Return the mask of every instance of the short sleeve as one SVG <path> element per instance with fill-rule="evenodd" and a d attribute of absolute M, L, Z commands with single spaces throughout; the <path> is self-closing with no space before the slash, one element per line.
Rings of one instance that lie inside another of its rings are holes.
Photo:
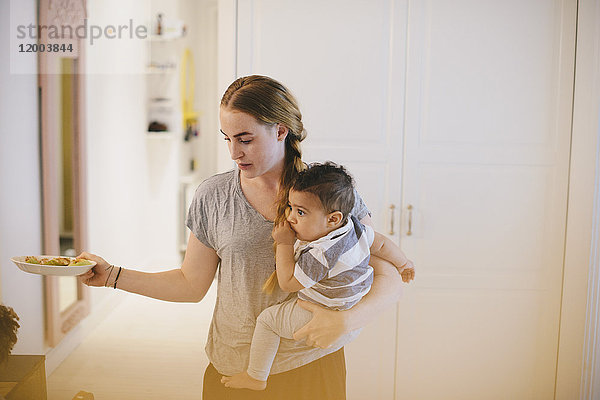
<path fill-rule="evenodd" d="M 351 214 L 355 216 L 359 221 L 363 219 L 366 215 L 371 216 L 371 212 L 370 211 L 367 207 L 363 200 L 356 190 L 357 189 L 354 189 L 355 201 L 354 206 L 351 212 Z"/>
<path fill-rule="evenodd" d="M 186 220 L 186 225 L 199 241 L 209 248 L 216 249 L 213 235 L 209 234 L 209 232 L 214 232 L 214 230 L 210 229 L 211 223 L 211 219 L 215 206 L 211 207 L 212 202 L 210 196 L 211 192 L 212 192 L 206 182 L 202 182 L 196 190 L 195 194 L 189 209 Z"/>
<path fill-rule="evenodd" d="M 308 247 L 302 251 L 296 261 L 294 272 L 294 277 L 306 288 L 312 287 L 318 282 L 327 277 L 329 270 L 323 250 L 317 247 Z"/>

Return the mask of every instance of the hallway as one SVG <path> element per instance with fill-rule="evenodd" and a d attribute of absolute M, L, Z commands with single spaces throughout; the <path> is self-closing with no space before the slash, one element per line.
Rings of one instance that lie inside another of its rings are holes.
<path fill-rule="evenodd" d="M 127 295 L 123 301 L 47 379 L 48 400 L 70 400 L 81 390 L 93 393 L 96 400 L 200 399 L 203 373 L 208 362 L 204 350 L 204 346 L 216 295 L 216 288 L 214 284 L 202 302 L 195 304 L 164 302 L 135 295 Z"/>

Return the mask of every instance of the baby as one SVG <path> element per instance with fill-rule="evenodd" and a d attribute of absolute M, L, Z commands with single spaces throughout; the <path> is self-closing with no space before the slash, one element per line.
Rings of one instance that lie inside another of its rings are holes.
<path fill-rule="evenodd" d="M 369 226 L 363 225 L 351 212 L 354 206 L 354 192 L 353 181 L 344 168 L 333 163 L 315 164 L 300 174 L 289 193 L 289 204 L 290 210 L 287 221 L 275 227 L 272 235 L 276 243 L 276 272 L 279 285 L 285 291 L 298 293 L 298 298 L 316 303 L 324 307 L 335 310 L 347 310 L 356 304 L 370 289 L 373 279 L 373 269 L 369 264 L 370 254 L 392 261 L 394 265 L 400 266 L 403 281 L 408 282 L 414 278 L 414 268 L 397 246 L 392 241 L 377 233 Z M 281 337 L 292 339 L 294 333 L 311 320 L 313 314 L 297 305 L 296 297 L 266 309 L 259 315 L 251 344 L 249 365 L 247 371 L 221 379 L 226 387 L 264 390 Z M 329 348 L 333 351 L 339 349 L 356 335 L 347 334 Z"/>

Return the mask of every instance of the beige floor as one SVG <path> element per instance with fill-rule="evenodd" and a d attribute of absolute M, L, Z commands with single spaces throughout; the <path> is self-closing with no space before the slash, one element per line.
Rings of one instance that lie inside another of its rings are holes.
<path fill-rule="evenodd" d="M 204 345 L 214 305 L 215 292 L 214 285 L 203 301 L 197 304 L 167 303 L 130 294 L 47 379 L 48 400 L 70 400 L 81 390 L 93 393 L 96 400 L 144 399 L 174 399 L 181 400 L 201 398 L 202 376 L 208 361 L 204 352 Z"/>

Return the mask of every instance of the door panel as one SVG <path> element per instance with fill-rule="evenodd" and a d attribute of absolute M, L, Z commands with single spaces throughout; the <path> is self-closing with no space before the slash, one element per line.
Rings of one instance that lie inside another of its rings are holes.
<path fill-rule="evenodd" d="M 398 367 L 396 377 L 396 398 L 425 399 L 437 398 L 454 399 L 539 399 L 553 398 L 558 339 L 566 213 L 576 11 L 575 2 L 561 1 L 496 2 L 431 0 L 411 3 L 407 73 L 405 154 L 402 179 L 404 208 L 412 204 L 412 235 L 406 235 L 408 212 L 403 213 L 402 247 L 419 265 L 417 281 L 399 305 Z"/>
<path fill-rule="evenodd" d="M 399 173 L 402 160 L 401 139 L 404 91 L 405 41 L 395 39 L 396 29 L 406 30 L 406 7 L 392 1 L 345 1 L 239 0 L 238 5 L 238 42 L 237 65 L 238 76 L 253 74 L 269 75 L 283 82 L 298 98 L 308 136 L 303 145 L 303 159 L 309 162 L 331 160 L 346 166 L 355 178 L 358 190 L 372 212 L 376 229 L 383 232 L 388 218 L 387 210 L 392 196 L 399 205 Z M 394 381 L 396 334 L 396 308 L 391 306 L 352 343 L 346 347 L 348 399 L 391 399 L 394 395 Z"/>
<path fill-rule="evenodd" d="M 349 166 L 364 197 L 377 200 L 377 204 L 368 201 L 377 228 L 383 231 L 388 224 L 388 204 L 400 200 L 400 170 L 402 163 L 402 143 L 404 100 L 407 5 L 405 1 L 311 1 L 238 0 L 237 75 L 262 74 L 274 77 L 290 88 L 299 101 L 308 135 L 302 146 L 306 162 L 330 160 Z M 358 170 L 371 167 L 379 164 L 374 175 L 363 176 Z M 372 179 L 385 179 L 385 187 L 369 187 Z"/>
<path fill-rule="evenodd" d="M 377 231 L 390 233 L 390 220 L 395 221 L 392 236 L 418 267 L 417 280 L 406 287 L 397 310 L 387 310 L 347 348 L 348 398 L 411 399 L 552 398 L 557 354 L 569 153 L 576 9 L 574 1 L 534 1 L 522 2 L 421 0 L 417 1 L 313 1 L 239 0 L 237 14 L 237 75 L 266 74 L 282 81 L 297 95 L 309 135 L 303 146 L 305 160 L 332 160 L 347 166 L 356 178 L 358 189 L 372 211 Z M 412 235 L 406 235 L 411 204 Z M 395 217 L 390 216 L 389 205 L 397 205 Z"/>

